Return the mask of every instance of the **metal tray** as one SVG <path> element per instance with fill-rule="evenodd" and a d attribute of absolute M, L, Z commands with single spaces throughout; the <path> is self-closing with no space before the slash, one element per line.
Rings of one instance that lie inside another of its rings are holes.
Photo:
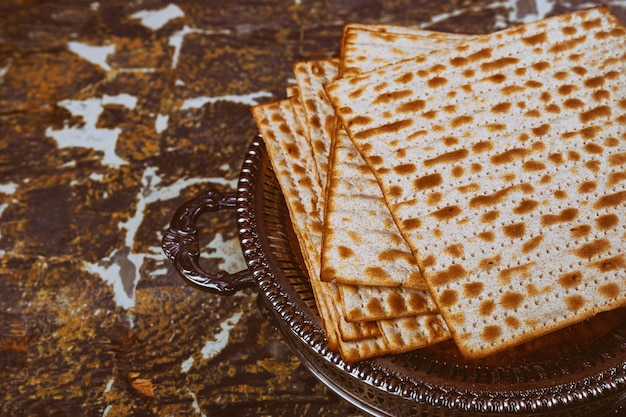
<path fill-rule="evenodd" d="M 376 416 L 607 416 L 626 415 L 626 308 L 606 313 L 497 355 L 477 361 L 464 360 L 450 341 L 428 348 L 397 355 L 389 355 L 352 364 L 345 363 L 338 354 L 328 348 L 298 244 L 291 226 L 284 199 L 268 158 L 262 138 L 258 135 L 251 143 L 241 169 L 237 192 L 226 194 L 214 189 L 186 203 L 177 210 L 163 239 L 163 250 L 183 279 L 197 289 L 227 295 L 247 286 L 256 286 L 264 308 L 301 361 L 317 378 L 343 398 L 367 413 Z M 203 212 L 236 208 L 240 242 L 248 269 L 231 274 L 227 272 L 209 273 L 200 267 L 196 221 Z"/>

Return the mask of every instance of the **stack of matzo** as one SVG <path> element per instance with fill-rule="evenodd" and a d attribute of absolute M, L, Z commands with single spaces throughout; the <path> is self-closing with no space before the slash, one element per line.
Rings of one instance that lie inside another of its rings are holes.
<path fill-rule="evenodd" d="M 337 279 L 320 280 L 321 256 L 323 235 L 322 231 L 325 207 L 325 187 L 331 143 L 335 128 L 334 112 L 323 91 L 322 84 L 337 78 L 339 70 L 337 60 L 296 63 L 294 69 L 298 82 L 297 95 L 288 99 L 254 107 L 253 113 L 267 145 L 269 154 L 286 197 L 294 225 L 298 230 L 301 247 L 307 248 L 305 256 L 318 304 L 331 346 L 337 348 L 348 362 L 384 353 L 399 352 L 429 345 L 447 339 L 449 335 L 417 267 L 416 262 L 383 203 L 380 188 L 376 186 L 375 197 L 385 210 L 394 232 L 387 235 L 392 239 L 382 246 L 382 257 L 378 260 L 378 254 L 370 251 L 370 258 L 362 258 L 353 264 L 359 271 L 350 275 L 342 275 Z M 382 281 L 361 271 L 367 267 L 385 272 L 390 279 Z M 417 273 L 421 279 L 413 279 L 414 285 L 403 285 L 409 276 L 415 278 Z M 432 33 L 412 29 L 421 38 Z M 361 243 L 361 248 L 354 248 L 356 253 L 367 246 Z M 367 201 L 372 200 L 366 195 L 359 195 Z M 399 269 L 393 265 L 405 265 L 404 269 Z M 310 173 L 317 167 L 317 176 Z M 402 250 L 393 249 L 400 243 Z M 405 253 L 396 260 L 399 252 Z M 395 54 L 398 58 L 408 56 Z"/>
<path fill-rule="evenodd" d="M 341 60 L 296 64 L 297 93 L 290 99 L 255 107 L 253 113 L 265 140 L 301 244 L 329 343 L 348 361 L 425 346 L 444 340 L 451 334 L 463 356 L 474 358 L 483 357 L 626 303 L 623 248 L 626 226 L 620 215 L 626 201 L 626 91 L 624 28 L 606 8 L 596 8 L 531 23 L 493 34 L 475 37 L 441 34 L 404 28 L 347 24 L 344 31 Z"/>

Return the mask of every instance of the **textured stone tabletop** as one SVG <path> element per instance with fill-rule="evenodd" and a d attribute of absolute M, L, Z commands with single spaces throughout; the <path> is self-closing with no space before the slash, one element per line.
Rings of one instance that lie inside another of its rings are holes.
<path fill-rule="evenodd" d="M 337 55 L 342 25 L 348 21 L 401 24 L 456 33 L 484 33 L 601 2 L 585 0 L 440 0 L 324 0 L 220 0 L 50 0 L 3 0 L 0 4 L 0 388 L 0 416 L 359 416 L 364 414 L 337 397 L 305 369 L 256 305 L 256 291 L 250 288 L 228 298 L 200 292 L 183 283 L 163 254 L 160 240 L 175 210 L 185 201 L 209 189 L 233 191 L 248 144 L 256 132 L 249 106 L 284 97 L 285 86 L 294 82 L 291 62 Z M 245 268 L 239 245 L 234 214 L 228 211 L 202 217 L 203 261 L 207 269 L 235 271 Z M 622 21 L 626 21 L 626 4 L 619 0 L 607 2 Z"/>

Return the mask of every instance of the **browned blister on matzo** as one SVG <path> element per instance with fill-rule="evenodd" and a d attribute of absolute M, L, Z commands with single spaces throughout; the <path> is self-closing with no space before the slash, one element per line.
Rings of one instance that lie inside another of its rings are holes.
<path fill-rule="evenodd" d="M 416 257 L 459 349 L 468 357 L 482 357 L 626 303 L 624 239 L 626 224 L 623 213 L 626 206 L 626 41 L 624 26 L 603 6 L 522 25 L 328 85 L 326 90 L 351 138 L 378 179 L 391 212 Z"/>

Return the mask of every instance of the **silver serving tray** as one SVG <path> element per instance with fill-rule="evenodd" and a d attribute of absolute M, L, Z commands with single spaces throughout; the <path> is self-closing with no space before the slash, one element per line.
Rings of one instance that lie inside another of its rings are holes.
<path fill-rule="evenodd" d="M 247 286 L 256 286 L 265 310 L 304 365 L 321 381 L 340 396 L 365 412 L 375 416 L 613 416 L 626 415 L 626 310 L 622 309 L 601 315 L 506 352 L 478 361 L 463 360 L 451 341 L 400 355 L 389 355 L 352 364 L 345 363 L 338 354 L 329 349 L 320 321 L 313 294 L 281 190 L 269 161 L 262 138 L 257 136 L 251 143 L 242 166 L 237 192 L 230 193 L 211 190 L 186 203 L 177 210 L 163 239 L 163 249 L 183 279 L 197 289 L 227 295 Z M 213 274 L 202 269 L 199 264 L 198 236 L 196 222 L 203 212 L 236 208 L 240 243 L 248 269 L 236 273 L 220 272 Z"/>

